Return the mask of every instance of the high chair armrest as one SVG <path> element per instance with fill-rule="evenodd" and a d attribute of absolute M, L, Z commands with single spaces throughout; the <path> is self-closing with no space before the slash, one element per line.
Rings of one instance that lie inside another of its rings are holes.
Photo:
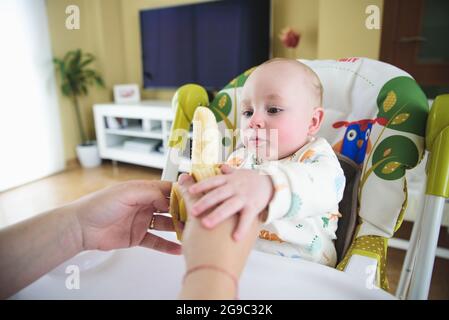
<path fill-rule="evenodd" d="M 184 133 L 188 132 L 192 121 L 194 112 L 198 106 L 209 106 L 209 101 L 207 91 L 201 86 L 194 84 L 187 84 L 180 87 L 176 92 L 172 100 L 172 106 L 176 113 L 172 127 L 169 142 L 169 147 L 180 148 L 180 139 Z M 184 130 L 184 132 L 179 132 L 179 130 Z"/>
<path fill-rule="evenodd" d="M 357 278 L 364 282 L 369 288 L 381 288 L 387 291 L 389 288 L 388 281 L 386 275 L 386 266 L 387 244 L 388 239 L 384 237 L 369 235 L 367 236 L 361 236 L 356 238 L 351 245 L 342 261 L 337 265 L 337 269 Z"/>
<path fill-rule="evenodd" d="M 370 257 L 364 255 L 354 254 L 349 260 L 344 270 L 345 273 L 356 279 L 365 285 L 369 289 L 379 288 L 379 274 L 378 276 L 379 270 L 378 261 L 376 258 Z"/>
<path fill-rule="evenodd" d="M 162 175 L 161 180 L 176 182 L 178 175 L 178 170 L 180 165 L 179 158 L 187 143 L 188 134 L 195 110 L 200 106 L 209 106 L 209 101 L 207 91 L 201 86 L 194 84 L 186 84 L 177 90 L 172 100 L 172 107 L 175 112 L 175 116 L 172 127 L 168 143 L 168 149 L 166 153 L 164 169 Z"/>
<path fill-rule="evenodd" d="M 437 96 L 434 101 L 428 117 L 426 132 L 426 149 L 429 150 L 429 158 L 426 169 L 428 176 L 426 194 L 430 195 L 441 196 L 447 198 L 449 197 L 449 94 Z"/>

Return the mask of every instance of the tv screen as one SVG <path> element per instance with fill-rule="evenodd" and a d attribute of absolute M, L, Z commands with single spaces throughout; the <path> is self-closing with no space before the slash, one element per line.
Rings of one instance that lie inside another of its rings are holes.
<path fill-rule="evenodd" d="M 197 4 L 146 10 L 140 12 L 144 88 L 176 88 L 187 83 L 197 83 L 211 90 L 219 90 L 236 76 L 249 68 L 266 61 L 270 56 L 270 0 L 223 0 Z"/>

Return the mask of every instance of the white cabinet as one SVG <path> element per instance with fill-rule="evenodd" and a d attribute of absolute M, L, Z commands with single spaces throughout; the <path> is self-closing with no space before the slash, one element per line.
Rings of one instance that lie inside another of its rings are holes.
<path fill-rule="evenodd" d="M 144 101 L 137 104 L 128 104 L 124 105 L 114 104 L 98 104 L 94 105 L 94 116 L 97 141 L 101 158 L 130 163 L 156 168 L 163 169 L 165 162 L 165 150 L 167 150 L 169 136 L 174 117 L 174 113 L 172 109 L 170 101 Z M 180 162 L 180 171 L 189 171 L 190 165 L 190 145 L 188 144 Z"/>

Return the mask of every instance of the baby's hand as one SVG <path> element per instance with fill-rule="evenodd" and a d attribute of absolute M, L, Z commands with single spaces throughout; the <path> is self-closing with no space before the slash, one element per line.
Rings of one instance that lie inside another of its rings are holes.
<path fill-rule="evenodd" d="M 205 227 L 212 228 L 232 215 L 240 212 L 240 217 L 237 228 L 234 232 L 233 236 L 235 240 L 239 240 L 243 238 L 251 225 L 252 221 L 264 210 L 269 203 L 273 195 L 274 190 L 270 177 L 256 170 L 240 169 L 234 169 L 224 164 L 221 168 L 223 175 L 220 175 L 200 181 L 189 188 L 190 193 L 195 194 L 208 192 L 198 200 L 192 208 L 191 213 L 194 216 L 198 216 L 209 209 L 216 207 L 213 211 L 202 218 L 202 222 Z"/>

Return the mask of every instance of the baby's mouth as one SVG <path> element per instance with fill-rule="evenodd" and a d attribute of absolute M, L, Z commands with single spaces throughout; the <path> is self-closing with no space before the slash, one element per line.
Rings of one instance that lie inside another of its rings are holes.
<path fill-rule="evenodd" d="M 250 143 L 255 145 L 258 146 L 262 144 L 266 143 L 266 140 L 256 136 L 257 137 L 253 137 L 249 138 L 249 141 Z"/>

